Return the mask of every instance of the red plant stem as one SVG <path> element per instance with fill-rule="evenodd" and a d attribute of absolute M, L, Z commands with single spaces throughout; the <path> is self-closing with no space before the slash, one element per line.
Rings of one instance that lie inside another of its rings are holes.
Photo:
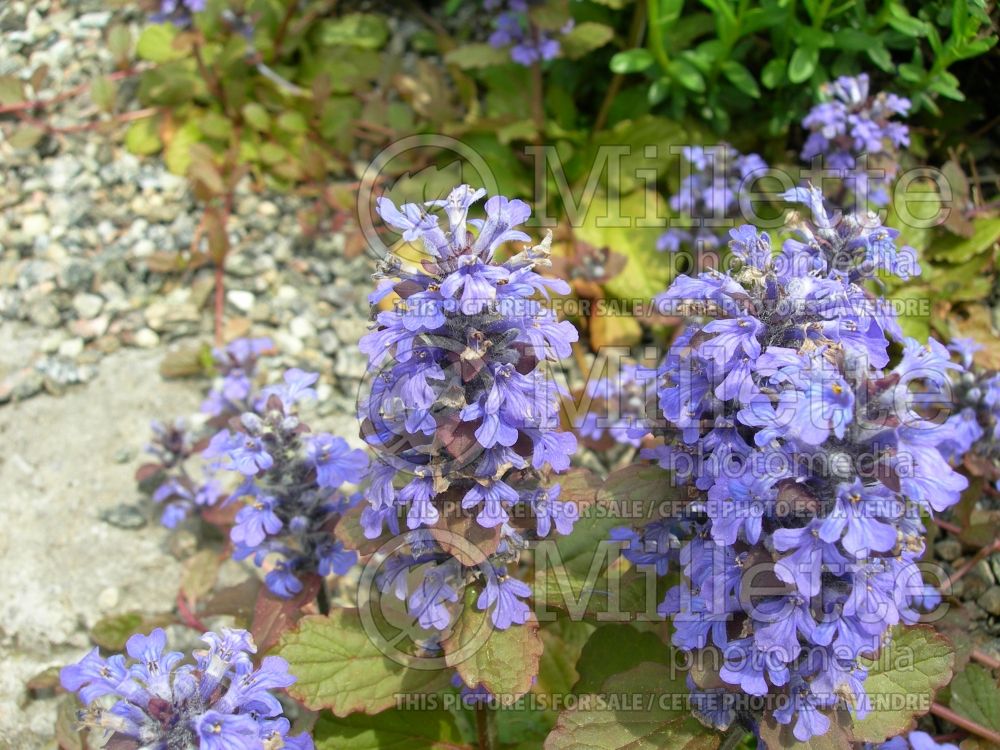
<path fill-rule="evenodd" d="M 478 702 L 475 707 L 475 712 L 477 736 L 477 743 L 479 750 L 493 750 L 494 747 L 492 735 L 490 707 L 482 702 Z"/>
<path fill-rule="evenodd" d="M 176 602 L 180 618 L 184 625 L 197 630 L 203 633 L 208 632 L 209 628 L 196 616 L 189 606 L 182 592 L 178 592 Z"/>
<path fill-rule="evenodd" d="M 92 86 L 93 81 L 88 81 L 46 100 L 38 99 L 23 101 L 0 106 L 0 114 L 4 114 L 44 108 L 60 103 L 76 96 L 85 91 Z M 109 74 L 106 78 L 113 81 L 124 79 L 138 74 L 149 68 L 145 66 L 137 66 Z"/>
<path fill-rule="evenodd" d="M 14 113 L 20 121 L 37 127 L 49 133 L 58 134 L 69 134 L 96 130 L 107 125 L 114 125 L 155 116 L 159 110 L 155 108 L 147 108 L 115 115 L 109 120 L 95 120 L 90 122 L 66 126 L 55 126 L 42 120 L 20 113 Z"/>
<path fill-rule="evenodd" d="M 958 536 L 962 533 L 962 529 L 956 525 L 935 517 L 934 521 L 937 526 L 953 535 Z"/>
<path fill-rule="evenodd" d="M 971 649 L 970 656 L 971 659 L 980 663 L 992 670 L 1000 669 L 1000 660 L 978 649 Z"/>
<path fill-rule="evenodd" d="M 217 264 L 215 268 L 214 323 L 214 335 L 216 346 L 221 347 L 223 343 L 224 297 L 224 268 L 222 264 Z"/>
<path fill-rule="evenodd" d="M 1000 745 L 1000 733 L 983 726 L 974 721 L 961 716 L 956 713 L 949 708 L 937 703 L 932 703 L 930 713 L 963 729 L 970 733 L 987 740 L 993 744 Z"/>
<path fill-rule="evenodd" d="M 945 582 L 941 588 L 944 591 L 949 591 L 954 585 L 959 580 L 963 577 L 981 561 L 991 554 L 1000 551 L 1000 539 L 995 539 L 991 545 L 986 546 L 981 549 L 968 561 L 958 570 L 951 575 Z"/>

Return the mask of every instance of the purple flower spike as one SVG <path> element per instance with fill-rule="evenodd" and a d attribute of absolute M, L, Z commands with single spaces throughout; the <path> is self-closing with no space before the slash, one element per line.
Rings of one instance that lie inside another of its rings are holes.
<path fill-rule="evenodd" d="M 659 402 L 669 429 L 651 435 L 665 442 L 643 454 L 656 459 L 696 495 L 685 515 L 636 528 L 620 527 L 611 532 L 625 557 L 637 565 L 654 565 L 661 575 L 678 564 L 682 583 L 671 589 L 658 610 L 674 620 L 673 644 L 684 651 L 718 648 L 726 660 L 719 674 L 729 694 L 738 691 L 769 698 L 749 719 L 786 724 L 801 743 L 829 731 L 831 709 L 844 700 L 859 719 L 870 709 L 860 657 L 873 655 L 884 643 L 892 626 L 917 622 L 918 609 L 936 605 L 916 565 L 924 550 L 922 515 L 954 506 L 968 481 L 951 466 L 995 427 L 1000 390 L 952 361 L 952 353 L 967 361 L 973 348 L 965 341 L 951 351 L 932 339 L 925 345 L 904 338 L 890 307 L 873 298 L 864 284 L 881 272 L 906 277 L 919 271 L 909 253 L 896 247 L 897 234 L 866 215 L 830 216 L 819 191 L 806 186 L 788 191 L 787 199 L 808 205 L 812 220 L 796 218 L 795 233 L 774 256 L 768 236 L 748 226 L 730 232 L 733 266 L 724 274 L 714 271 L 679 277 L 659 300 L 662 309 L 688 316 L 688 327 L 677 336 L 659 371 Z M 852 102 L 868 99 L 865 82 L 842 81 L 839 96 Z M 902 358 L 890 369 L 890 340 L 902 344 Z M 872 134 L 859 127 L 854 135 L 867 138 Z M 694 698 L 707 700 L 700 688 Z"/>
<path fill-rule="evenodd" d="M 571 323 L 559 320 L 544 304 L 551 292 L 568 293 L 566 282 L 541 276 L 539 270 L 549 265 L 551 236 L 534 246 L 520 227 L 531 215 L 528 203 L 494 195 L 484 202 L 482 219 L 472 215 L 486 191 L 460 184 L 444 198 L 397 207 L 384 197 L 378 204 L 379 215 L 412 247 L 424 247 L 425 259 L 417 266 L 403 254 L 388 256 L 379 269 L 373 304 L 396 294 L 394 309 L 374 312 L 374 329 L 361 340 L 359 348 L 369 356 L 370 373 L 359 408 L 363 439 L 378 453 L 360 522 L 367 538 L 378 538 L 386 528 L 396 534 L 405 523 L 408 544 L 390 558 L 392 586 L 422 628 L 445 629 L 451 622 L 460 588 L 476 580 L 491 608 L 498 595 L 487 579 L 509 566 L 536 538 L 571 532 L 577 513 L 574 504 L 559 499 L 558 485 L 546 477 L 567 470 L 577 445 L 575 435 L 562 431 L 559 416 L 560 391 L 547 366 L 568 355 L 578 335 Z M 465 565 L 455 553 L 455 525 L 469 519 L 495 541 L 482 565 Z M 492 615 L 505 626 L 523 621 L 522 608 L 510 596 L 527 588 L 509 577 L 501 606 Z M 522 511 L 534 519 L 527 532 L 513 519 Z M 406 585 L 408 571 L 424 570 L 422 582 Z"/>
<path fill-rule="evenodd" d="M 198 668 L 183 664 L 184 653 L 166 651 L 167 641 L 163 629 L 155 629 L 147 636 L 135 633 L 127 642 L 128 658 L 117 654 L 103 661 L 95 648 L 77 664 L 62 668 L 60 675 L 62 686 L 89 704 L 97 697 L 115 696 L 119 699 L 110 710 L 93 706 L 87 710 L 87 727 L 115 733 L 118 738 L 149 748 L 196 747 L 214 750 L 239 750 L 272 746 L 312 750 L 314 745 L 308 735 L 289 736 L 290 724 L 281 716 L 282 706 L 270 691 L 287 688 L 295 681 L 284 658 L 269 655 L 255 671 L 247 655 L 257 649 L 248 631 L 223 629 L 221 635 L 210 631 L 203 636 L 210 649 L 194 653 Z"/>

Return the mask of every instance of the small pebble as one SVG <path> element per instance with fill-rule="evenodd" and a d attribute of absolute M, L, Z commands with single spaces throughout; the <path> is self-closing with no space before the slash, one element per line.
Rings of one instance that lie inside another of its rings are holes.
<path fill-rule="evenodd" d="M 958 540 L 951 538 L 946 538 L 935 543 L 934 548 L 936 555 L 941 559 L 948 562 L 955 561 L 962 554 L 962 545 Z"/>
<path fill-rule="evenodd" d="M 120 600 L 120 593 L 118 588 L 114 587 L 106 587 L 97 595 L 97 605 L 102 611 L 107 612 L 114 609 L 118 604 Z"/>
<path fill-rule="evenodd" d="M 978 602 L 979 606 L 991 615 L 1000 615 L 1000 586 L 993 585 L 986 592 L 979 597 Z"/>
<path fill-rule="evenodd" d="M 159 343 L 159 336 L 156 332 L 149 328 L 142 328 L 136 332 L 133 339 L 136 346 L 145 349 L 151 349 L 156 347 Z"/>
<path fill-rule="evenodd" d="M 99 518 L 103 521 L 117 528 L 132 530 L 144 527 L 148 522 L 145 514 L 137 505 L 123 503 L 100 512 Z"/>

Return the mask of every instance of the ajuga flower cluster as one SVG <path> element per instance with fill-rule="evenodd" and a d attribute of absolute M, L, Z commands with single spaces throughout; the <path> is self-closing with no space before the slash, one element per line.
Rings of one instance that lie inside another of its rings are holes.
<path fill-rule="evenodd" d="M 372 305 L 397 297 L 391 308 L 377 313 L 374 328 L 359 344 L 370 360 L 368 387 L 359 405 L 363 436 L 377 455 L 362 521 L 367 537 L 378 538 L 385 525 L 398 534 L 400 513 L 405 516 L 408 545 L 389 561 L 381 584 L 407 603 L 409 612 L 427 629 L 445 629 L 451 620 L 446 604 L 457 601 L 460 587 L 473 580 L 483 587 L 477 603 L 500 629 L 527 620 L 529 587 L 511 575 L 528 540 L 571 531 L 576 506 L 559 501 L 559 485 L 550 483 L 549 474 L 566 470 L 577 444 L 573 435 L 559 430 L 557 390 L 544 363 L 568 355 L 578 333 L 569 322 L 559 322 L 537 296 L 569 292 L 566 282 L 543 277 L 535 270 L 548 264 L 550 236 L 538 245 L 515 248 L 505 261 L 499 253 L 515 244 L 529 242 L 528 235 L 516 228 L 531 214 L 527 203 L 495 195 L 485 202 L 485 220 L 468 219 L 469 209 L 486 194 L 462 184 L 442 200 L 396 207 L 388 198 L 380 198 L 376 207 L 384 222 L 402 233 L 403 243 L 383 260 Z M 474 538 L 485 559 L 476 561 L 456 552 L 457 537 Z M 408 586 L 408 573 L 418 569 L 419 583 Z M 442 225 L 434 209 L 443 209 L 447 222 Z"/>
<path fill-rule="evenodd" d="M 167 640 L 163 629 L 154 629 L 149 635 L 135 634 L 126 643 L 127 656 L 118 654 L 103 659 L 96 647 L 76 664 L 61 669 L 60 678 L 64 689 L 77 693 L 86 706 L 78 715 L 83 726 L 110 734 L 113 739 L 133 742 L 127 745 L 145 750 L 171 750 L 197 747 L 203 750 L 232 750 L 236 748 L 285 748 L 289 750 L 311 750 L 314 744 L 308 734 L 289 736 L 290 724 L 272 690 L 283 689 L 296 682 L 283 658 L 267 655 L 255 669 L 251 656 L 257 650 L 251 635 L 245 630 L 222 628 L 221 633 L 209 632 L 202 636 L 209 648 L 193 652 L 194 663 L 184 663 L 184 653 L 166 650 Z"/>
<path fill-rule="evenodd" d="M 604 377 L 588 380 L 585 391 L 589 400 L 587 412 L 579 418 L 575 426 L 579 435 L 596 442 L 607 436 L 616 443 L 638 447 L 645 436 L 650 433 L 650 421 L 647 417 L 650 392 L 656 381 L 657 370 L 631 361 L 620 361 L 614 371 Z"/>
<path fill-rule="evenodd" d="M 508 49 L 512 61 L 523 66 L 530 66 L 538 62 L 552 59 L 559 55 L 561 46 L 557 38 L 542 30 L 533 27 L 529 17 L 529 3 L 525 0 L 484 0 L 483 8 L 488 11 L 499 11 L 494 20 L 495 29 L 489 37 L 489 44 L 495 48 Z M 560 31 L 564 35 L 574 27 L 571 19 Z"/>
<path fill-rule="evenodd" d="M 718 675 L 733 693 L 767 697 L 764 710 L 803 741 L 828 731 L 828 709 L 844 702 L 859 718 L 868 712 L 862 656 L 873 655 L 897 623 L 912 623 L 933 597 L 915 564 L 925 549 L 920 512 L 940 511 L 957 502 L 967 483 L 938 450 L 956 431 L 946 417 L 951 374 L 961 368 L 935 340 L 926 347 L 903 337 L 891 309 L 862 286 L 878 272 L 906 277 L 919 272 L 912 249 L 896 247 L 896 233 L 868 215 L 827 216 L 818 189 L 796 188 L 785 197 L 810 206 L 812 221 L 798 220 L 798 235 L 773 254 L 769 236 L 748 225 L 731 230 L 732 269 L 679 277 L 659 302 L 695 319 L 676 339 L 663 363 L 660 406 L 671 428 L 665 444 L 647 453 L 699 491 L 691 514 L 637 530 L 619 529 L 617 538 L 629 541 L 625 554 L 665 569 L 679 558 L 683 583 L 669 591 L 660 611 L 673 617 L 673 644 L 687 652 L 714 646 L 725 658 Z M 695 706 L 719 726 L 761 720 L 745 706 L 713 707 L 710 695 L 694 684 Z M 890 369 L 890 340 L 902 345 L 902 358 Z M 670 542 L 685 539 L 678 555 Z"/>
<path fill-rule="evenodd" d="M 303 589 L 303 578 L 312 575 L 344 574 L 358 557 L 333 538 L 332 529 L 342 513 L 361 499 L 358 494 L 344 491 L 343 485 L 361 483 L 369 463 L 364 451 L 350 448 L 345 439 L 326 433 L 313 434 L 298 417 L 297 402 L 317 395 L 312 387 L 319 375 L 292 368 L 283 375 L 283 384 L 263 389 L 256 406 L 231 419 L 229 427 L 218 432 L 204 451 L 205 457 L 218 463 L 219 468 L 238 473 L 243 480 L 226 502 L 242 499 L 245 503 L 237 513 L 229 536 L 235 545 L 234 559 L 252 557 L 259 567 L 267 560 L 274 564 L 264 581 L 272 593 L 289 598 Z"/>
<path fill-rule="evenodd" d="M 974 353 L 984 348 L 973 339 L 957 338 L 949 345 L 949 349 L 963 367 L 959 371 L 953 371 L 954 397 L 959 410 L 948 419 L 949 432 L 947 441 L 941 446 L 942 452 L 954 463 L 959 463 L 968 452 L 993 461 L 1000 459 L 1000 373 L 989 371 L 975 365 L 973 361 Z"/>
<path fill-rule="evenodd" d="M 823 100 L 812 108 L 801 124 L 810 133 L 802 149 L 801 158 L 806 161 L 820 160 L 820 167 L 835 170 L 855 197 L 877 206 L 887 205 L 889 201 L 887 188 L 896 177 L 898 150 L 909 145 L 909 127 L 891 118 L 905 116 L 912 106 L 909 100 L 891 93 L 869 94 L 869 77 L 863 73 L 855 77 L 845 76 L 822 86 L 821 91 Z M 867 157 L 867 163 L 858 164 L 863 157 Z"/>
<path fill-rule="evenodd" d="M 207 423 L 193 424 L 191 420 L 176 419 L 169 426 L 157 421 L 152 424 L 154 436 L 147 450 L 156 460 L 140 467 L 137 477 L 141 483 L 148 478 L 157 482 L 152 498 L 163 505 L 161 523 L 172 529 L 193 512 L 215 507 L 224 496 L 222 485 L 215 476 L 216 465 L 199 459 L 213 428 L 217 429 L 231 417 L 251 408 L 257 399 L 254 379 L 259 358 L 274 347 L 270 338 L 237 338 L 224 347 L 213 349 L 213 363 L 218 375 L 201 407 L 201 411 L 207 418 Z"/>
<path fill-rule="evenodd" d="M 670 199 L 670 207 L 683 217 L 672 221 L 679 226 L 671 226 L 658 240 L 657 248 L 662 251 L 676 252 L 683 248 L 694 250 L 713 250 L 723 242 L 719 227 L 727 225 L 728 221 L 740 215 L 740 201 L 755 176 L 759 177 L 767 171 L 767 165 L 759 155 L 753 153 L 744 155 L 728 144 L 723 143 L 715 146 L 685 146 L 682 152 L 690 172 L 682 177 L 678 191 Z M 682 220 L 693 225 L 689 227 L 680 226 Z"/>

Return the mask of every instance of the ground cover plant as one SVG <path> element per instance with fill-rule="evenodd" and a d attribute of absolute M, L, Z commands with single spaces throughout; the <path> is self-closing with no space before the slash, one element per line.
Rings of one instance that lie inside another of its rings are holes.
<path fill-rule="evenodd" d="M 112 67 L 77 90 L 42 96 L 46 71 L 0 75 L 0 131 L 12 152 L 42 152 L 68 132 L 92 134 L 183 179 L 193 201 L 190 242 L 145 267 L 167 290 L 199 285 L 208 326 L 180 333 L 162 368 L 200 390 L 198 414 L 162 414 L 134 474 L 144 507 L 186 557 L 171 611 L 110 613 L 88 631 L 92 645 L 36 681 L 58 701 L 57 747 L 130 749 L 389 748 L 978 748 L 1000 746 L 1000 343 L 1000 203 L 991 73 L 996 70 L 996 7 L 983 2 L 857 3 L 718 0 L 495 0 L 394 4 L 316 0 L 168 0 L 115 7 L 102 31 Z M 246 193 L 296 200 L 295 250 L 281 261 L 302 277 L 316 261 L 304 247 L 335 235 L 337 261 L 362 265 L 368 286 L 342 285 L 325 301 L 333 318 L 338 295 L 357 294 L 370 317 L 353 338 L 337 333 L 319 359 L 290 344 L 282 328 L 310 329 L 298 316 L 269 330 L 239 280 L 274 271 L 238 268 Z M 54 119 L 63 102 L 89 95 L 94 106 L 73 126 Z"/>

